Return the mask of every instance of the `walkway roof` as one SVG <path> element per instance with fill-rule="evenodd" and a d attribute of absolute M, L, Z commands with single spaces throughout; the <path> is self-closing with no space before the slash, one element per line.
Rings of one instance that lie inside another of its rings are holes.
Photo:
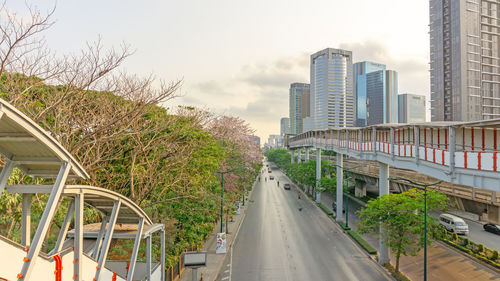
<path fill-rule="evenodd" d="M 27 175 L 38 177 L 55 178 L 58 174 L 62 163 L 67 162 L 71 164 L 71 170 L 68 177 L 87 179 L 89 177 L 86 171 L 58 141 L 31 119 L 4 100 L 0 98 L 0 153 L 7 158 L 15 162 L 15 166 L 23 171 Z"/>
<path fill-rule="evenodd" d="M 150 225 L 154 224 L 144 211 L 129 198 L 116 192 L 106 189 L 98 187 L 82 185 L 66 185 L 63 190 L 63 196 L 72 196 L 78 194 L 84 194 L 84 200 L 85 204 L 92 206 L 106 215 L 110 217 L 115 201 L 120 200 L 121 204 L 116 221 L 117 224 L 129 224 L 127 223 L 137 224 L 140 217 L 144 218 L 144 225 Z"/>

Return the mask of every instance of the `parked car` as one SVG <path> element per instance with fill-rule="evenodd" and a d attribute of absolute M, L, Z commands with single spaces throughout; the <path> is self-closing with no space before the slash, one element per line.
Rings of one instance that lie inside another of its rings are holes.
<path fill-rule="evenodd" d="M 500 235 L 500 225 L 490 224 L 492 223 L 488 223 L 483 225 L 483 228 L 485 231 Z"/>
<path fill-rule="evenodd" d="M 274 180 L 274 176 L 270 175 L 272 176 L 269 176 L 270 181 L 271 180 Z"/>
<path fill-rule="evenodd" d="M 284 189 L 286 190 L 290 190 L 291 189 L 291 185 L 289 183 L 285 183 L 284 185 Z"/>
<path fill-rule="evenodd" d="M 468 235 L 469 231 L 468 226 L 463 219 L 453 215 L 449 214 L 441 214 L 439 218 L 439 222 L 446 230 L 457 233 L 458 234 L 463 234 Z"/>
<path fill-rule="evenodd" d="M 270 169 L 269 168 L 268 173 L 271 173 L 273 171 Z"/>

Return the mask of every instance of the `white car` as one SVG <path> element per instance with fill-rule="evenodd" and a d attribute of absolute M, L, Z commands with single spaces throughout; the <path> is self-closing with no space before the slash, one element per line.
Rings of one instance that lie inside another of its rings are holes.
<path fill-rule="evenodd" d="M 449 231 L 454 232 L 458 234 L 463 234 L 468 235 L 469 231 L 468 226 L 462 218 L 449 214 L 441 214 L 439 218 L 439 222 L 443 227 Z"/>

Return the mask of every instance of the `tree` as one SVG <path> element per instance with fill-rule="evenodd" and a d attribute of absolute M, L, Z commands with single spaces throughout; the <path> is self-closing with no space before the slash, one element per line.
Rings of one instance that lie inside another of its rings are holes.
<path fill-rule="evenodd" d="M 396 256 L 396 272 L 399 272 L 399 261 L 401 255 L 416 255 L 424 244 L 424 191 L 416 189 L 410 189 L 409 191 L 399 194 L 387 194 L 369 201 L 366 208 L 362 209 L 359 213 L 359 233 L 373 233 L 381 235 L 379 226 L 383 227 L 385 234 L 383 237 L 385 243 Z M 428 189 L 427 194 L 427 211 L 431 212 L 445 209 L 447 199 L 445 195 Z M 428 235 L 428 243 L 430 243 L 430 237 L 437 234 L 438 223 L 436 219 L 431 216 L 427 216 L 428 225 L 431 235 Z"/>

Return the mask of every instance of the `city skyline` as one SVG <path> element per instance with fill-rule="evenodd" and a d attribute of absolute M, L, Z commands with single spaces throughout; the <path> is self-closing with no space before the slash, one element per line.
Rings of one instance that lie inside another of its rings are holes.
<path fill-rule="evenodd" d="M 178 105 L 190 105 L 202 108 L 210 108 L 217 113 L 239 116 L 248 121 L 263 140 L 270 134 L 279 133 L 279 121 L 269 122 L 288 115 L 288 89 L 291 82 L 309 82 L 309 55 L 316 51 L 329 47 L 352 50 L 354 61 L 368 60 L 385 62 L 390 69 L 396 69 L 400 75 L 400 88 L 409 92 L 429 94 L 429 71 L 428 1 L 388 0 L 382 5 L 373 1 L 336 1 L 318 0 L 306 2 L 295 0 L 285 2 L 260 0 L 249 2 L 219 1 L 211 2 L 184 1 L 180 2 L 151 1 L 146 5 L 140 5 L 134 1 L 90 1 L 81 2 L 59 1 L 54 14 L 55 24 L 44 35 L 49 46 L 61 54 L 75 53 L 89 41 L 95 41 L 101 35 L 105 48 L 118 47 L 123 42 L 128 43 L 136 53 L 124 63 L 124 70 L 143 76 L 153 75 L 166 81 L 183 79 L 182 96 L 164 105 L 173 109 Z M 7 7 L 26 15 L 26 9 L 23 1 L 7 1 Z M 37 0 L 27 2 L 39 7 L 42 12 L 52 9 L 54 2 Z M 306 14 L 300 19 L 294 15 Z M 397 13 L 409 10 L 413 13 Z M 372 20 L 373 15 L 377 15 L 377 20 Z M 349 21 L 357 24 L 346 25 Z M 93 15 L 90 22 L 88 15 Z"/>

